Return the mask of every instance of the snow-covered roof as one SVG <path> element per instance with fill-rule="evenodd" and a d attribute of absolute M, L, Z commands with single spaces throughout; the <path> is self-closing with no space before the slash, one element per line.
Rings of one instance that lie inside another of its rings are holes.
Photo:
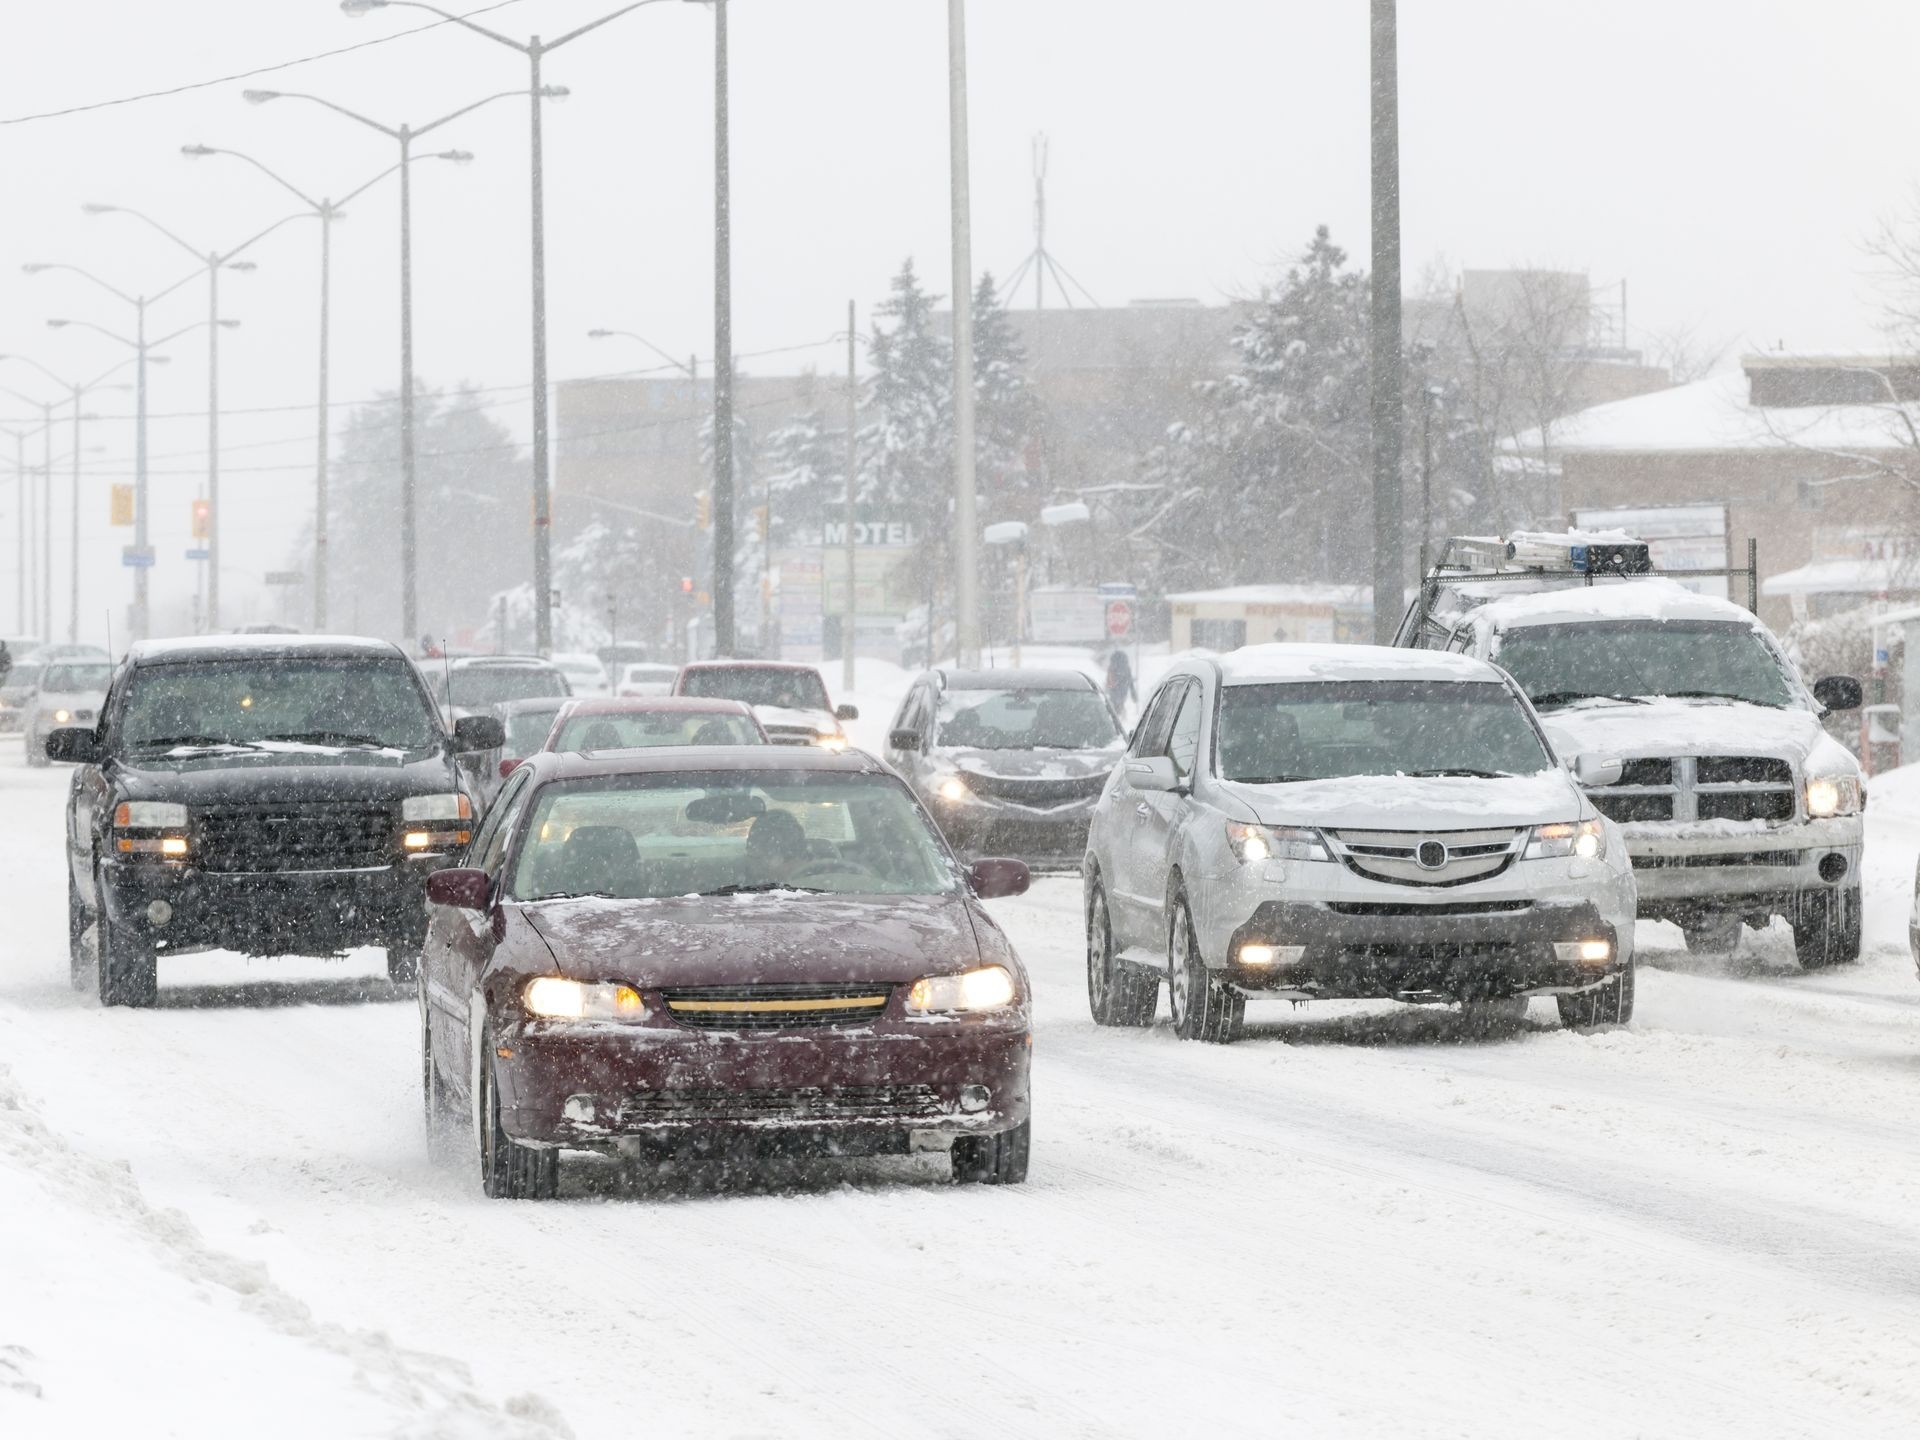
<path fill-rule="evenodd" d="M 1897 559 L 1848 558 L 1815 562 L 1765 579 L 1761 587 L 1763 593 L 1770 596 L 1833 594 L 1879 595 L 1894 592 L 1920 592 L 1920 563 L 1911 558 Z"/>
<path fill-rule="evenodd" d="M 1274 643 L 1244 647 L 1218 657 L 1223 681 L 1228 684 L 1309 681 L 1433 679 L 1457 681 L 1498 680 L 1499 672 L 1483 661 L 1455 653 L 1352 644 Z"/>
<path fill-rule="evenodd" d="M 1210 590 L 1169 594 L 1166 598 L 1171 605 L 1240 604 L 1274 606 L 1332 606 L 1371 609 L 1373 592 L 1370 586 L 1346 586 L 1304 583 L 1276 583 L 1243 585 Z"/>
<path fill-rule="evenodd" d="M 1690 384 L 1580 410 L 1552 424 L 1550 449 L 1556 453 L 1769 451 L 1792 448 L 1841 451 L 1894 449 L 1906 443 L 1901 410 L 1920 428 L 1920 406 L 1853 404 L 1795 407 L 1758 407 L 1750 403 L 1748 374 L 1736 368 Z M 1504 448 L 1522 455 L 1541 451 L 1540 436 L 1536 429 L 1519 436 Z"/>
<path fill-rule="evenodd" d="M 1474 612 L 1475 623 L 1501 629 L 1574 620 L 1606 618 L 1621 619 L 1702 620 L 1756 623 L 1750 611 L 1728 600 L 1699 594 L 1669 579 L 1651 576 L 1639 579 L 1603 581 L 1507 596 L 1489 601 Z"/>
<path fill-rule="evenodd" d="M 128 651 L 138 659 L 153 659 L 176 654 L 187 655 L 232 654 L 242 656 L 269 654 L 309 655 L 318 653 L 333 654 L 374 654 L 385 656 L 402 653 L 392 642 L 362 636 L 260 633 L 168 637 L 135 642 Z"/>

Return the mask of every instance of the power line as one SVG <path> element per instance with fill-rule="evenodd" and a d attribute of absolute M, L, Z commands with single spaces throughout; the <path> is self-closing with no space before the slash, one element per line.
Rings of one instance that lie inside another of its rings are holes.
<path fill-rule="evenodd" d="M 392 42 L 455 22 L 451 20 L 436 20 L 407 30 L 379 36 L 339 48 L 235 73 L 113 99 L 76 105 L 50 111 L 0 119 L 0 127 L 24 124 L 113 108 L 177 95 L 285 70 Z M 495 2 L 464 13 L 463 18 L 481 15 L 516 4 L 521 0 L 495 0 Z"/>

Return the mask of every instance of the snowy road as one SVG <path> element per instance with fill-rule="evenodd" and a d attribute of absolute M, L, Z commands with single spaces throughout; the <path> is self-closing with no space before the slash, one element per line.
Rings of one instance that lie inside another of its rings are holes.
<path fill-rule="evenodd" d="M 1077 888 L 1057 879 L 996 908 L 1037 978 L 1036 1133 L 1031 1183 L 1015 1190 L 951 1189 L 918 1162 L 870 1163 L 736 1188 L 641 1188 L 590 1175 L 556 1205 L 486 1203 L 467 1169 L 430 1166 L 420 1143 L 413 1005 L 363 961 L 272 965 L 196 956 L 166 971 L 160 1009 L 109 1013 L 67 987 L 59 829 L 65 773 L 25 770 L 16 744 L 0 749 L 0 863 L 13 881 L 0 967 L 0 1435 L 83 1436 L 130 1415 L 160 1434 L 897 1436 L 1228 1435 L 1910 1435 L 1920 1431 L 1920 990 L 1904 948 L 1906 889 L 1920 845 L 1920 773 L 1876 785 L 1869 865 L 1868 958 L 1831 975 L 1801 976 L 1784 933 L 1752 936 L 1731 961 L 1690 960 L 1673 930 L 1644 926 L 1640 1014 L 1631 1031 L 1573 1037 L 1541 1005 L 1526 1028 L 1476 1040 L 1448 1013 L 1363 1005 L 1251 1012 L 1253 1036 L 1226 1050 L 1092 1027 L 1083 997 Z"/>

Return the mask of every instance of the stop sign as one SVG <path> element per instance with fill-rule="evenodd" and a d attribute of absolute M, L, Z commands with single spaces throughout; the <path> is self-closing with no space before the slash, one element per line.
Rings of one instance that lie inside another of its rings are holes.
<path fill-rule="evenodd" d="M 1110 599 L 1107 604 L 1105 610 L 1106 631 L 1109 638 L 1115 640 L 1123 640 L 1130 635 L 1133 616 L 1132 604 L 1124 599 Z"/>

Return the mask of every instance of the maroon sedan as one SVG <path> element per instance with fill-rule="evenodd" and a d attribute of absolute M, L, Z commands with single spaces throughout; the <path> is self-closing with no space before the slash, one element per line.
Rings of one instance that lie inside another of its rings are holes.
<path fill-rule="evenodd" d="M 752 1137 L 841 1155 L 948 1151 L 956 1180 L 1017 1184 L 1027 1172 L 1030 988 L 1022 963 L 979 901 L 1026 890 L 1027 868 L 1007 859 L 959 865 L 908 788 L 873 758 L 810 748 L 743 747 L 536 755 L 515 772 L 475 836 L 464 867 L 433 875 L 420 992 L 425 1098 L 430 1124 L 472 1115 L 486 1194 L 537 1199 L 555 1194 L 562 1150 L 604 1150 L 645 1157 L 675 1145 Z"/>
<path fill-rule="evenodd" d="M 768 734 L 748 705 L 734 700 L 661 696 L 630 698 L 571 699 L 558 703 L 541 742 L 528 751 L 581 752 L 664 747 L 771 744 Z M 526 754 L 500 762 L 500 775 L 507 776 L 525 762 Z"/>

